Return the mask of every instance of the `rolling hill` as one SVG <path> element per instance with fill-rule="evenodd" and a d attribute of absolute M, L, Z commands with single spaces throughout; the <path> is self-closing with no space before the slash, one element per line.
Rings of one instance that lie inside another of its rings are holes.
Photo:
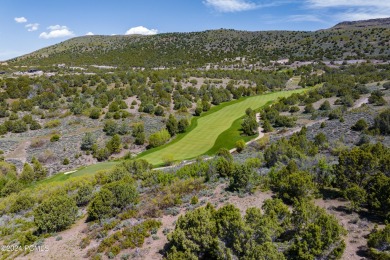
<path fill-rule="evenodd" d="M 111 36 L 85 36 L 73 38 L 60 43 L 8 61 L 9 64 L 34 66 L 59 64 L 64 63 L 70 65 L 104 65 L 140 67 L 150 68 L 163 66 L 168 67 L 198 67 L 210 63 L 218 64 L 229 61 L 233 61 L 238 57 L 245 57 L 245 63 L 267 62 L 280 59 L 288 58 L 292 61 L 297 60 L 325 60 L 348 59 L 388 59 L 390 54 L 389 44 L 390 36 L 389 19 L 376 19 L 367 21 L 349 22 L 343 22 L 329 29 L 311 32 L 299 31 L 261 31 L 253 32 L 222 29 L 199 32 L 181 33 L 167 33 L 150 36 L 133 35 Z"/>
<path fill-rule="evenodd" d="M 347 21 L 339 23 L 330 29 L 351 29 L 368 28 L 372 27 L 371 28 L 375 27 L 380 28 L 390 28 L 390 18 L 382 18 L 378 19 L 363 20 L 355 21 Z"/>

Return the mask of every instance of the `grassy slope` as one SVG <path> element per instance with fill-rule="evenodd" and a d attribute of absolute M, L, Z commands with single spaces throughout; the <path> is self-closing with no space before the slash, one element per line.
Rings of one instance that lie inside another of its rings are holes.
<path fill-rule="evenodd" d="M 264 95 L 249 97 L 241 101 L 225 107 L 217 111 L 206 116 L 202 117 L 197 120 L 197 127 L 191 131 L 178 141 L 154 152 L 139 156 L 139 157 L 148 161 L 154 165 L 162 164 L 164 156 L 171 156 L 175 161 L 193 158 L 209 152 L 215 146 L 231 148 L 233 138 L 238 135 L 238 139 L 240 139 L 237 129 L 238 119 L 245 114 L 245 110 L 249 107 L 253 109 L 260 108 L 268 102 L 284 96 L 285 97 L 290 95 L 293 93 L 302 92 L 301 88 L 300 90 L 290 91 L 284 91 L 272 93 Z M 232 126 L 232 131 L 224 132 L 231 128 Z M 222 138 L 217 138 L 222 134 Z"/>
<path fill-rule="evenodd" d="M 162 156 L 171 154 L 175 160 L 181 160 L 193 158 L 203 154 L 213 154 L 222 147 L 229 148 L 233 148 L 237 140 L 242 139 L 248 141 L 257 136 L 245 137 L 240 135 L 241 119 L 248 107 L 255 109 L 259 108 L 279 97 L 286 97 L 294 93 L 305 91 L 305 89 L 299 89 L 297 90 L 276 92 L 264 95 L 244 98 L 224 103 L 213 108 L 199 117 L 194 117 L 187 132 L 179 135 L 171 142 L 163 146 L 146 151 L 138 156 L 137 158 L 145 159 L 157 166 L 163 164 Z M 74 173 L 66 175 L 62 174 L 58 174 L 52 177 L 39 182 L 37 184 L 68 180 L 71 177 L 81 176 L 95 173 L 100 170 L 107 170 L 118 164 L 118 160 L 109 162 L 104 162 L 84 167 Z"/>

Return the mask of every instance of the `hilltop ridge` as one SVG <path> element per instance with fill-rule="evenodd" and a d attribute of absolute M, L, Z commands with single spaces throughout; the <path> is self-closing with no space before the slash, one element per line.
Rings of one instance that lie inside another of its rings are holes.
<path fill-rule="evenodd" d="M 136 35 L 124 35 L 106 36 L 100 35 L 76 37 L 65 41 L 7 61 L 12 65 L 51 65 L 64 63 L 70 65 L 101 65 L 141 67 L 147 68 L 158 67 L 196 67 L 203 66 L 209 63 L 217 64 L 234 60 L 238 57 L 244 57 L 245 63 L 267 62 L 271 60 L 286 59 L 292 61 L 352 59 L 389 59 L 390 51 L 386 43 L 390 38 L 390 18 L 351 22 L 343 22 L 327 30 L 313 31 L 243 31 L 228 29 L 209 30 L 200 32 L 176 33 L 166 33 L 148 36 Z"/>
<path fill-rule="evenodd" d="M 337 24 L 330 29 L 354 29 L 361 28 L 376 27 L 389 28 L 390 26 L 390 18 L 379 18 L 377 19 L 362 20 L 354 21 L 345 21 Z"/>

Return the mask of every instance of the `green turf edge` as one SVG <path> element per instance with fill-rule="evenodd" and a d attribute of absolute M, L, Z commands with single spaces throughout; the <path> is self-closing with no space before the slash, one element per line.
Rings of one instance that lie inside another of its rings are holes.
<path fill-rule="evenodd" d="M 77 169 L 75 173 L 67 174 L 59 173 L 46 179 L 36 182 L 33 186 L 50 183 L 64 181 L 74 177 L 87 175 L 92 174 L 98 171 L 103 170 L 107 170 L 120 163 L 120 160 L 115 160 L 117 161 L 99 162 L 99 163 L 87 166 L 83 166 Z M 170 142 L 163 145 L 143 152 L 139 154 L 134 158 L 141 159 L 141 157 L 164 148 L 167 146 L 179 141 L 187 134 L 194 129 L 197 125 L 198 119 L 218 111 L 227 106 L 243 101 L 248 98 L 250 98 L 250 96 L 247 97 L 243 97 L 237 100 L 228 101 L 221 104 L 217 106 L 213 106 L 209 111 L 203 113 L 199 116 L 193 117 L 190 125 L 185 133 L 179 134 Z M 164 166 L 164 164 L 153 165 L 156 167 Z"/>
<path fill-rule="evenodd" d="M 41 185 L 57 182 L 62 182 L 67 180 L 70 178 L 70 174 L 66 175 L 63 173 L 58 173 L 52 176 L 38 181 L 33 183 L 28 187 L 30 188 L 34 188 Z"/>
<path fill-rule="evenodd" d="M 247 136 L 242 136 L 240 131 L 242 116 L 234 121 L 230 128 L 221 133 L 218 137 L 213 147 L 203 155 L 211 155 L 218 151 L 222 147 L 227 147 L 230 149 L 235 147 L 235 142 L 241 139 L 247 142 L 257 137 L 259 135 Z M 37 182 L 32 185 L 34 187 L 38 185 L 68 180 L 69 178 L 87 175 L 95 173 L 100 170 L 107 170 L 120 163 L 122 160 L 116 160 L 114 161 L 102 162 L 95 164 L 78 168 L 75 173 L 67 174 L 67 175 L 59 173 L 46 179 Z M 157 151 L 182 139 L 187 134 L 197 126 L 198 119 L 220 110 L 225 107 L 242 101 L 253 96 L 246 97 L 243 97 L 237 100 L 225 102 L 217 106 L 213 106 L 209 111 L 203 113 L 199 116 L 193 117 L 190 125 L 185 133 L 179 134 L 170 142 L 162 146 L 147 150 L 137 155 L 134 159 L 142 159 L 142 157 L 150 153 Z M 254 110 L 258 110 L 272 103 L 276 100 L 268 102 L 264 105 Z M 228 144 L 221 142 L 224 138 L 229 138 Z M 306 88 L 302 89 L 304 93 L 314 87 L 310 88 Z M 154 165 L 154 167 L 160 167 L 165 165 L 159 163 L 158 165 Z M 190 160 L 197 157 L 188 158 L 185 160 Z M 271 92 L 264 95 L 275 93 Z"/>
<path fill-rule="evenodd" d="M 259 135 L 247 136 L 242 136 L 240 131 L 241 125 L 241 121 L 244 116 L 242 116 L 234 121 L 232 125 L 226 130 L 219 135 L 213 147 L 205 153 L 200 155 L 212 155 L 216 153 L 220 148 L 224 147 L 230 149 L 235 147 L 235 142 L 242 139 L 247 142 L 257 137 Z M 203 113 L 199 116 L 194 116 L 191 121 L 190 125 L 185 133 L 179 134 L 170 142 L 158 147 L 147 150 L 137 155 L 134 159 L 142 159 L 142 157 L 149 154 L 160 150 L 179 141 L 187 135 L 191 131 L 196 127 L 198 123 L 198 119 L 216 112 L 222 109 L 227 106 L 244 101 L 248 98 L 251 98 L 255 96 L 249 96 L 247 97 L 243 97 L 237 100 L 228 101 L 221 104 L 217 106 L 213 106 L 209 111 Z M 108 162 L 104 162 L 89 166 L 86 166 L 80 170 L 73 174 L 69 174 L 69 177 L 75 176 L 80 176 L 90 174 L 94 169 L 96 165 L 101 165 L 98 170 L 105 170 L 110 168 L 116 164 L 120 162 L 118 161 L 114 163 L 110 161 Z M 273 103 L 278 99 L 272 100 L 274 101 L 269 101 L 264 105 L 257 108 L 255 110 L 259 111 L 261 108 Z M 153 165 L 155 168 L 165 166 L 164 163 Z M 221 141 L 225 138 L 228 138 L 229 141 L 227 145 Z M 184 159 L 186 160 L 191 160 L 197 158 L 198 156 L 194 157 Z M 265 94 L 258 94 L 261 95 L 268 95 L 276 92 L 270 92 Z M 304 92 L 311 88 L 305 88 L 301 90 Z M 294 90 L 290 91 L 294 93 Z M 179 161 L 174 161 L 175 163 Z"/>
<path fill-rule="evenodd" d="M 212 155 L 218 152 L 220 148 L 225 148 L 230 149 L 235 148 L 235 145 L 238 140 L 242 139 L 246 142 L 248 142 L 253 139 L 257 137 L 260 134 L 256 134 L 251 136 L 242 135 L 242 131 L 241 127 L 242 119 L 246 116 L 242 116 L 234 121 L 230 127 L 219 135 L 216 140 L 214 146 L 203 155 Z M 268 101 L 266 104 L 254 110 L 257 112 L 262 108 L 267 106 L 273 103 L 275 101 Z"/>
<path fill-rule="evenodd" d="M 250 141 L 258 136 L 258 134 L 250 136 L 241 135 L 241 121 L 245 115 L 233 121 L 231 126 L 220 134 L 216 140 L 214 146 L 209 150 L 205 153 L 194 157 L 190 157 L 185 159 L 184 160 L 191 160 L 203 155 L 207 155 L 209 156 L 214 154 L 221 148 L 233 149 L 235 146 L 236 141 L 242 139 L 246 142 Z M 197 126 L 197 120 L 203 116 L 206 116 L 219 110 L 229 105 L 243 101 L 248 98 L 255 97 L 253 96 L 247 96 L 249 97 L 244 97 L 237 100 L 226 102 L 214 107 L 205 113 L 198 117 L 194 117 L 191 122 L 191 124 L 187 131 L 176 138 L 171 142 L 167 143 L 162 146 L 151 149 L 139 154 L 135 159 L 142 159 L 142 157 L 146 155 L 164 148 L 180 140 L 193 129 Z M 260 109 L 273 103 L 279 99 L 277 97 L 274 101 L 269 101 L 265 104 L 255 109 L 256 113 L 260 111 Z M 284 91 L 287 92 L 292 92 L 291 94 L 297 93 L 295 88 L 295 90 L 287 90 L 275 91 L 280 92 Z M 155 168 L 165 166 L 163 163 L 153 165 Z M 300 92 L 305 92 L 313 88 L 302 88 Z M 268 95 L 276 92 L 270 92 L 265 94 L 258 94 L 261 95 Z M 183 160 L 178 160 L 173 162 L 175 163 Z M 229 140 L 227 142 L 222 140 Z"/>
<path fill-rule="evenodd" d="M 93 174 L 100 170 L 107 170 L 118 164 L 123 160 L 120 159 L 110 161 L 106 162 L 101 162 L 93 165 L 85 166 L 80 167 L 75 169 L 77 172 L 69 174 L 58 173 L 48 178 L 39 181 L 32 184 L 29 188 L 34 188 L 41 185 L 58 182 L 62 182 L 67 180 L 70 178 L 84 176 L 89 174 Z M 245 97 L 235 100 L 223 103 L 217 106 L 212 107 L 209 111 L 202 113 L 201 116 L 195 117 L 192 118 L 191 123 L 186 133 L 180 134 L 171 142 L 164 145 L 144 152 L 135 157 L 138 160 L 139 156 L 147 154 L 146 152 L 150 152 L 155 151 L 159 148 L 161 149 L 165 146 L 176 142 L 182 138 L 190 131 L 197 126 L 197 120 L 203 116 L 206 116 L 219 110 L 227 106 L 244 100 L 253 96 Z M 207 155 L 215 153 L 220 147 L 218 149 L 218 139 L 226 137 L 221 137 L 221 135 L 227 135 L 231 131 L 237 133 L 241 127 L 240 120 L 244 117 L 241 117 L 233 122 L 232 126 L 228 129 L 221 133 L 218 137 L 214 146 L 208 151 L 203 155 Z M 323 82 L 313 87 L 301 89 L 305 92 L 314 89 L 323 85 Z M 256 137 L 258 135 L 251 136 L 246 139 L 238 133 L 239 137 L 236 141 L 240 139 L 248 140 L 248 141 Z M 275 101 L 269 101 L 264 105 L 254 111 L 259 110 L 259 109 L 268 105 Z M 156 167 L 164 166 L 161 164 L 159 165 L 154 165 Z M 187 160 L 196 158 L 188 158 Z M 267 94 L 274 93 L 272 92 Z"/>
<path fill-rule="evenodd" d="M 73 178 L 73 177 L 84 176 L 89 174 L 93 174 L 99 171 L 105 170 L 109 169 L 118 164 L 123 160 L 115 160 L 117 161 L 112 161 L 102 162 L 87 166 L 82 168 L 76 172 L 68 175 Z"/>
<path fill-rule="evenodd" d="M 204 154 L 207 155 L 212 155 L 218 152 L 220 148 L 225 148 L 231 150 L 229 149 L 235 148 L 235 144 L 238 140 L 242 139 L 246 142 L 250 141 L 258 136 L 258 134 L 257 134 L 250 136 L 242 135 L 241 126 L 241 124 L 243 117 L 241 117 L 234 121 L 230 128 L 221 133 L 216 140 L 214 146 Z"/>
<path fill-rule="evenodd" d="M 199 116 L 195 116 L 192 118 L 190 126 L 187 128 L 186 132 L 181 134 L 177 134 L 175 138 L 172 141 L 165 144 L 161 146 L 155 148 L 149 149 L 139 154 L 134 158 L 137 159 L 142 159 L 142 157 L 149 154 L 160 150 L 179 141 L 183 138 L 196 127 L 198 123 L 198 119 L 207 116 L 220 110 L 227 106 L 229 106 L 233 104 L 241 102 L 248 98 L 252 97 L 254 96 L 250 96 L 246 97 L 243 97 L 237 100 L 229 101 L 216 106 L 213 106 L 209 111 L 205 112 L 204 112 Z"/>
<path fill-rule="evenodd" d="M 238 140 L 242 139 L 246 142 L 250 142 L 249 141 L 258 137 L 258 134 L 250 136 L 248 136 L 242 135 L 241 130 L 241 125 L 242 119 L 246 116 L 243 116 L 234 121 L 230 128 L 221 133 L 216 140 L 214 146 L 203 155 L 212 155 L 216 153 L 217 153 L 220 148 L 225 148 L 230 149 L 235 148 L 235 145 Z M 255 112 L 260 112 L 261 109 L 275 102 L 278 99 L 276 99 L 272 101 L 269 101 L 265 104 L 255 109 Z M 306 92 L 312 88 L 302 88 L 302 92 Z M 292 91 L 292 94 L 296 93 L 293 89 Z"/>
<path fill-rule="evenodd" d="M 64 174 L 64 172 L 61 172 L 56 174 L 52 176 L 36 182 L 31 184 L 32 189 L 33 188 L 40 185 L 52 183 L 65 181 L 71 178 L 82 176 L 85 176 L 89 174 L 93 174 L 101 170 L 106 170 L 111 168 L 117 164 L 120 163 L 120 159 L 115 161 L 111 161 L 98 163 L 91 165 L 86 166 L 82 166 L 74 170 L 76 171 L 76 172 L 68 174 Z"/>

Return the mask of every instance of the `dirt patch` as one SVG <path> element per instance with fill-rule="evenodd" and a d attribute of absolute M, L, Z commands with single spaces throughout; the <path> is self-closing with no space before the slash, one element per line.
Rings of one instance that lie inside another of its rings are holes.
<path fill-rule="evenodd" d="M 340 225 L 341 225 L 346 229 L 348 233 L 344 239 L 346 246 L 342 259 L 354 260 L 361 259 L 366 259 L 366 253 L 367 235 L 371 232 L 375 225 L 375 223 L 371 221 L 366 218 L 361 216 L 357 213 L 348 211 L 347 207 L 349 202 L 345 201 L 335 200 L 330 200 L 316 199 L 315 204 L 323 208 L 330 214 L 336 217 Z M 380 227 L 383 225 L 379 225 Z"/>
<path fill-rule="evenodd" d="M 32 252 L 25 256 L 20 256 L 15 259 L 51 259 L 58 260 L 56 259 L 68 260 L 83 259 L 85 252 L 80 249 L 79 244 L 84 235 L 82 232 L 88 226 L 85 222 L 86 218 L 83 218 L 78 221 L 69 229 L 60 233 L 56 236 L 50 237 L 44 240 L 44 244 L 49 249 L 46 251 L 36 251 Z M 63 239 L 59 240 L 60 236 Z"/>
<path fill-rule="evenodd" d="M 215 189 L 210 197 L 203 197 L 199 198 L 199 201 L 205 200 L 207 204 L 208 202 L 216 206 L 217 209 L 229 203 L 234 205 L 239 208 L 242 214 L 245 214 L 246 210 L 251 207 L 256 207 L 261 208 L 261 207 L 266 199 L 272 199 L 272 192 L 262 192 L 258 191 L 252 195 L 248 195 L 243 197 L 236 195 L 231 195 L 225 191 L 226 184 L 219 184 Z M 164 246 L 168 241 L 166 236 L 162 233 L 165 230 L 173 231 L 175 227 L 175 223 L 180 216 L 185 214 L 187 211 L 182 207 L 179 214 L 176 216 L 165 215 L 159 219 L 162 223 L 162 227 L 158 230 L 157 235 L 158 239 L 154 240 L 151 236 L 146 240 L 144 246 L 139 251 L 131 250 L 133 257 L 138 255 L 137 259 L 149 259 L 153 260 L 162 259 L 163 257 L 160 251 L 163 250 Z"/>
<path fill-rule="evenodd" d="M 12 159 L 19 160 L 23 163 L 25 163 L 27 159 L 27 150 L 31 143 L 31 141 L 27 140 L 19 143 L 15 149 L 7 154 L 5 157 L 7 159 Z"/>

